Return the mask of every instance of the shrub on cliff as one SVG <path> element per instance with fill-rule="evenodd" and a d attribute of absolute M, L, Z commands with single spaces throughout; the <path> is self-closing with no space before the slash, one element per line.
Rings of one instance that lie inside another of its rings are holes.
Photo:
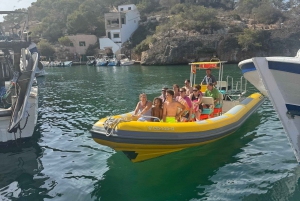
<path fill-rule="evenodd" d="M 243 34 L 239 35 L 238 38 L 238 44 L 243 48 L 241 49 L 246 51 L 248 50 L 263 49 L 267 49 L 268 47 L 268 42 L 270 38 L 270 32 L 262 30 L 249 29 L 245 29 Z"/>
<path fill-rule="evenodd" d="M 259 7 L 253 9 L 253 14 L 254 12 L 256 16 L 256 20 L 260 23 L 267 24 L 271 24 L 276 23 L 280 18 L 284 18 L 283 17 L 282 13 L 271 4 L 267 2 L 262 2 Z"/>

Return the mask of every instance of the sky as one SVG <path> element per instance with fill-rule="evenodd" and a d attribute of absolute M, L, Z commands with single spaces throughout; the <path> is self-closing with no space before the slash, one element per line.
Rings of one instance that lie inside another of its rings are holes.
<path fill-rule="evenodd" d="M 0 0 L 0 11 L 12 11 L 16 9 L 23 8 L 29 8 L 27 7 L 31 6 L 32 1 L 33 2 L 36 2 L 36 0 Z M 3 15 L 0 15 L 0 22 L 4 21 L 3 20 Z"/>

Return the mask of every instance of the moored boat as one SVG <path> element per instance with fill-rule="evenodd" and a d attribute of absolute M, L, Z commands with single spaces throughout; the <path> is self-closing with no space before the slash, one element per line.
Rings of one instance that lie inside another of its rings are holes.
<path fill-rule="evenodd" d="M 300 67 L 299 50 L 296 57 L 255 57 L 251 59 L 255 66 L 259 75 L 262 80 L 265 87 L 268 93 L 270 99 L 281 121 L 286 132 L 288 138 L 297 160 L 300 164 L 300 146 L 299 142 L 300 134 L 300 88 L 299 90 L 300 82 Z"/>
<path fill-rule="evenodd" d="M 117 151 L 121 151 L 133 162 L 138 162 L 154 158 L 187 148 L 209 143 L 224 137 L 232 133 L 239 128 L 242 124 L 264 101 L 265 97 L 257 92 L 247 97 L 242 97 L 246 92 L 242 90 L 246 83 L 240 83 L 239 87 L 235 87 L 226 85 L 226 81 L 222 81 L 223 71 L 223 64 L 226 62 L 218 61 L 216 62 L 199 62 L 191 63 L 191 81 L 196 85 L 196 71 L 202 69 L 219 69 L 218 87 L 220 92 L 219 94 L 221 98 L 219 102 L 214 109 L 204 109 L 202 113 L 203 119 L 191 122 L 178 122 L 174 123 L 158 122 L 140 122 L 133 116 L 133 112 L 101 119 L 91 128 L 92 137 L 97 143 L 111 147 Z M 203 101 L 211 99 L 211 97 L 204 97 Z M 207 88 L 203 85 L 202 89 Z"/>
<path fill-rule="evenodd" d="M 73 62 L 71 61 L 67 61 L 63 62 L 53 61 L 55 62 L 51 62 L 46 66 L 51 67 L 71 67 Z"/>
<path fill-rule="evenodd" d="M 252 60 L 253 59 L 246 59 L 248 60 L 241 61 L 238 65 L 239 67 L 242 71 L 242 73 L 245 78 L 246 79 L 260 91 L 263 95 L 268 96 L 267 90 L 266 89 L 262 81 L 262 80 L 258 74 L 258 73 Z"/>
<path fill-rule="evenodd" d="M 37 50 L 31 52 L 29 47 L 32 43 L 29 36 L 26 35 L 25 38 L 21 37 L 16 40 L 6 41 L 0 41 L 0 67 L 1 71 L 0 75 L 1 91 L 0 125 L 0 145 L 20 139 L 25 139 L 32 136 L 37 121 L 38 99 L 38 87 L 34 85 L 35 81 L 36 68 L 38 68 L 39 58 Z M 20 11 L 0 11 L 0 14 L 19 13 L 28 13 Z M 27 27 L 26 23 L 23 27 Z"/>
<path fill-rule="evenodd" d="M 133 65 L 135 62 L 135 60 L 131 60 L 124 54 L 120 54 L 118 55 L 119 59 L 120 66 L 126 66 Z"/>

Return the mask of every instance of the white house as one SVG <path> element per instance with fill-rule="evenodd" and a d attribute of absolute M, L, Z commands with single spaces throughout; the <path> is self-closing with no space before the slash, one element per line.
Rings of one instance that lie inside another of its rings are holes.
<path fill-rule="evenodd" d="M 128 40 L 132 34 L 138 27 L 140 19 L 140 14 L 135 5 L 133 4 L 128 4 L 126 5 L 122 5 L 118 6 L 118 11 L 114 12 L 106 13 L 105 16 L 105 21 L 106 37 L 102 38 L 99 39 L 100 49 L 102 49 L 111 48 L 114 53 L 115 53 L 121 48 L 122 44 Z"/>

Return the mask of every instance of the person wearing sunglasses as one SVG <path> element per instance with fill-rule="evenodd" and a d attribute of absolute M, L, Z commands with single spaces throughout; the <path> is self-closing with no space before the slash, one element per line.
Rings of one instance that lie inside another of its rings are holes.
<path fill-rule="evenodd" d="M 179 120 L 183 113 L 185 109 L 185 106 L 178 102 L 173 99 L 174 93 L 175 92 L 171 90 L 167 90 L 166 93 L 166 97 L 167 99 L 165 103 L 164 102 L 163 111 L 163 122 L 172 123 L 176 123 L 178 119 Z M 179 113 L 177 112 L 178 108 L 180 108 L 180 112 Z"/>
<path fill-rule="evenodd" d="M 180 91 L 180 95 L 179 98 L 178 96 L 176 100 L 181 103 L 181 104 L 185 106 L 185 110 L 183 112 L 181 119 L 181 121 L 191 121 L 192 119 L 193 110 L 192 103 L 190 99 L 187 95 L 186 92 L 186 90 L 183 86 L 181 89 L 180 87 L 179 93 Z"/>
<path fill-rule="evenodd" d="M 145 93 L 143 93 L 139 95 L 139 97 L 140 101 L 137 104 L 136 108 L 135 108 L 133 116 L 138 118 L 138 121 L 149 121 L 151 120 L 152 102 L 147 100 L 147 97 Z"/>
<path fill-rule="evenodd" d="M 193 106 L 193 114 L 195 114 L 195 116 L 196 120 L 200 120 L 200 116 L 202 112 L 203 108 L 202 103 L 202 99 L 203 95 L 201 91 L 200 92 L 201 86 L 197 85 L 193 88 L 193 94 L 189 94 L 191 95 L 189 96 L 192 102 Z"/>

